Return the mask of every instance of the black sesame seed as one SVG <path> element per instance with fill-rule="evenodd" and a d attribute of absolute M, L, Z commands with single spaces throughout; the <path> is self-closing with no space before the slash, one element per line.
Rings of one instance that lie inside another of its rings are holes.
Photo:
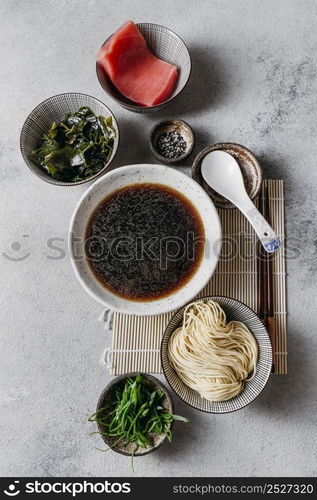
<path fill-rule="evenodd" d="M 172 159 L 178 158 L 179 156 L 183 155 L 186 151 L 187 144 L 182 135 L 178 132 L 173 131 L 171 132 L 166 132 L 159 135 L 157 142 L 157 150 L 159 154 L 167 158 Z"/>

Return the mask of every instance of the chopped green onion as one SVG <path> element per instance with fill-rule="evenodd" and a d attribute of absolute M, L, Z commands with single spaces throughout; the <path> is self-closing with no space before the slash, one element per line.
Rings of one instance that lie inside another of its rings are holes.
<path fill-rule="evenodd" d="M 88 421 L 98 423 L 104 431 L 99 434 L 112 438 L 117 438 L 115 442 L 110 448 L 121 442 L 124 447 L 130 444 L 135 444 L 133 454 L 134 456 L 139 447 L 146 448 L 153 445 L 153 435 L 165 435 L 169 441 L 172 439 L 171 426 L 172 422 L 176 420 L 184 422 L 189 422 L 187 418 L 169 413 L 162 403 L 166 394 L 161 390 L 151 390 L 143 380 L 140 373 L 135 377 L 130 377 L 126 379 L 125 383 L 117 384 L 112 391 L 112 400 L 89 417 Z"/>

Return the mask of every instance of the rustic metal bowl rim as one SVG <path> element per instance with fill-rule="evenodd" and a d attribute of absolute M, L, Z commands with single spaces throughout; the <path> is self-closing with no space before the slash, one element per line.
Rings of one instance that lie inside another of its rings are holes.
<path fill-rule="evenodd" d="M 250 158 L 255 166 L 258 176 L 258 184 L 255 191 L 250 199 L 255 200 L 260 192 L 261 186 L 263 179 L 263 170 L 259 161 L 251 150 L 244 146 L 238 143 L 230 142 L 218 142 L 208 146 L 207 146 L 198 153 L 195 158 L 191 168 L 192 176 L 196 181 L 195 175 L 198 168 L 202 160 L 209 152 L 220 149 L 221 150 L 228 148 L 229 149 L 241 148 Z M 211 197 L 214 203 L 217 208 L 229 209 L 236 208 L 235 205 L 228 201 L 228 203 L 224 204 L 219 203 L 214 197 Z"/>
<path fill-rule="evenodd" d="M 195 138 L 194 132 L 192 128 L 185 120 L 181 119 L 164 119 L 155 124 L 151 129 L 149 142 L 151 151 L 156 158 L 163 163 L 172 164 L 177 163 L 185 159 L 190 155 L 192 151 L 194 146 Z M 159 128 L 163 128 L 165 124 L 166 125 L 176 123 L 176 122 L 181 123 L 188 131 L 190 135 L 190 146 L 188 150 L 182 155 L 174 159 L 170 159 L 160 154 L 155 147 L 153 141 L 155 133 Z"/>
<path fill-rule="evenodd" d="M 129 372 L 124 374 L 118 375 L 116 378 L 109 382 L 101 393 L 98 399 L 96 410 L 98 411 L 102 406 L 105 397 L 108 393 L 115 385 L 124 381 L 129 377 L 134 377 L 139 374 L 147 380 L 151 384 L 154 386 L 158 386 L 161 390 L 163 390 L 171 409 L 170 413 L 174 413 L 174 403 L 170 392 L 162 382 L 158 379 L 152 375 L 142 372 Z M 150 453 L 158 449 L 166 440 L 166 434 L 159 443 L 145 451 L 144 453 L 134 455 L 137 457 L 141 457 Z M 132 453 L 125 451 L 121 448 L 114 445 L 111 449 L 116 452 L 123 455 L 128 456 L 132 456 Z M 105 444 L 109 445 L 109 441 L 106 436 L 101 434 L 101 437 L 105 443 Z M 102 433 L 102 426 L 97 422 L 98 430 Z M 172 428 L 174 422 L 172 421 L 170 428 Z"/>

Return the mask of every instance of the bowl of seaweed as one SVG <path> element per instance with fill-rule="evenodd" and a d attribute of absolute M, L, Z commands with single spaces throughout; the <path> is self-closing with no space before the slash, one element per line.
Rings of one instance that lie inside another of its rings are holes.
<path fill-rule="evenodd" d="M 82 184 L 94 179 L 106 171 L 115 156 L 119 141 L 119 131 L 117 122 L 111 110 L 97 99 L 89 95 L 77 93 L 66 93 L 51 97 L 39 104 L 28 116 L 22 128 L 20 140 L 21 153 L 26 163 L 32 171 L 43 180 L 52 184 L 67 186 Z"/>
<path fill-rule="evenodd" d="M 108 447 L 104 451 L 111 450 L 128 456 L 141 456 L 152 452 L 160 447 L 166 439 L 171 442 L 172 436 L 171 428 L 175 420 L 188 422 L 187 418 L 174 414 L 174 406 L 173 401 L 166 387 L 156 378 L 148 374 L 133 372 L 117 377 L 106 387 L 99 397 L 96 412 L 89 417 L 89 421 L 97 423 L 98 432 Z"/>

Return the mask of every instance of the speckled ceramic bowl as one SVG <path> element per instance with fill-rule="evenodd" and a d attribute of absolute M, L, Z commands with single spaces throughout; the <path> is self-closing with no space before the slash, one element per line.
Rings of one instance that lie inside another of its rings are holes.
<path fill-rule="evenodd" d="M 171 64 L 177 66 L 179 73 L 177 84 L 172 94 L 168 100 L 154 106 L 148 107 L 140 106 L 123 96 L 114 86 L 109 78 L 98 62 L 96 64 L 96 71 L 98 79 L 103 89 L 119 104 L 126 109 L 133 112 L 142 113 L 147 113 L 157 111 L 161 109 L 177 97 L 187 84 L 191 73 L 191 59 L 189 51 L 183 40 L 179 36 L 169 29 L 161 25 L 150 23 L 137 23 L 137 26 L 144 37 L 151 51 L 158 57 Z M 103 45 L 108 41 L 112 35 L 107 38 Z"/>
<path fill-rule="evenodd" d="M 127 314 L 146 316 L 161 314 L 177 309 L 195 297 L 209 281 L 217 265 L 221 243 L 221 227 L 219 217 L 214 205 L 209 197 L 199 184 L 188 176 L 173 168 L 161 165 L 149 164 L 135 164 L 113 170 L 95 182 L 83 195 L 79 201 L 71 219 L 69 234 L 69 246 L 71 262 L 76 275 L 84 289 L 95 299 L 107 308 Z M 204 227 L 206 244 L 203 257 L 196 271 L 186 283 L 171 294 L 156 300 L 144 301 L 138 301 L 128 300 L 116 295 L 102 285 L 93 274 L 83 250 L 87 225 L 91 215 L 100 202 L 115 191 L 126 186 L 141 183 L 149 183 L 160 184 L 177 190 L 190 200 L 200 214 Z"/>
<path fill-rule="evenodd" d="M 135 445 L 131 444 L 127 445 L 118 443 L 115 446 L 116 438 L 107 437 L 103 434 L 101 434 L 103 441 L 114 451 L 121 454 L 131 456 L 132 454 L 135 456 L 142 456 L 151 453 L 160 447 L 166 439 L 166 435 L 152 435 L 153 446 L 148 448 L 140 448 L 134 453 L 133 453 Z M 160 390 L 164 392 L 165 396 L 162 403 L 167 412 L 174 413 L 174 404 L 170 394 L 166 387 L 156 378 L 148 374 L 142 373 L 144 383 L 152 390 Z M 98 401 L 96 410 L 103 408 L 111 398 L 112 392 L 117 384 L 124 384 L 128 377 L 134 377 L 140 372 L 131 372 L 117 377 L 108 384 L 101 394 Z M 102 425 L 98 423 L 98 428 L 100 433 L 103 433 L 104 429 Z M 171 428 L 173 423 L 172 421 Z"/>
<path fill-rule="evenodd" d="M 235 206 L 228 200 L 212 189 L 204 180 L 201 173 L 201 163 L 203 158 L 212 151 L 219 150 L 224 151 L 230 154 L 235 158 L 239 165 L 242 173 L 246 189 L 247 192 L 251 200 L 255 199 L 257 196 L 261 187 L 262 181 L 262 169 L 258 161 L 251 151 L 239 144 L 222 142 L 207 147 L 200 152 L 195 159 L 192 168 L 192 176 L 205 190 L 218 208 L 235 208 Z"/>
<path fill-rule="evenodd" d="M 75 186 L 89 182 L 103 174 L 107 169 L 114 158 L 118 148 L 119 142 L 119 130 L 117 122 L 112 112 L 107 106 L 97 99 L 89 95 L 80 93 L 63 93 L 51 97 L 40 103 L 29 115 L 23 125 L 20 138 L 20 147 L 23 158 L 25 162 L 33 173 L 46 182 L 59 186 Z M 49 129 L 54 122 L 58 122 L 64 119 L 66 113 L 78 111 L 81 106 L 88 106 L 96 115 L 111 116 L 113 126 L 116 132 L 113 149 L 111 156 L 101 169 L 101 170 L 87 179 L 76 182 L 66 182 L 55 180 L 43 169 L 34 164 L 29 158 L 30 153 L 37 147 L 38 142 L 41 138 Z"/>
<path fill-rule="evenodd" d="M 189 156 L 192 151 L 194 144 L 194 134 L 192 128 L 185 121 L 178 119 L 171 119 L 169 120 L 164 120 L 156 124 L 152 129 L 150 135 L 150 148 L 154 156 L 161 162 L 165 164 L 170 165 L 177 163 L 183 160 Z M 176 158 L 169 158 L 160 154 L 157 147 L 157 143 L 159 138 L 161 134 L 173 132 L 179 133 L 182 136 L 186 143 L 186 148 L 184 153 Z"/>

